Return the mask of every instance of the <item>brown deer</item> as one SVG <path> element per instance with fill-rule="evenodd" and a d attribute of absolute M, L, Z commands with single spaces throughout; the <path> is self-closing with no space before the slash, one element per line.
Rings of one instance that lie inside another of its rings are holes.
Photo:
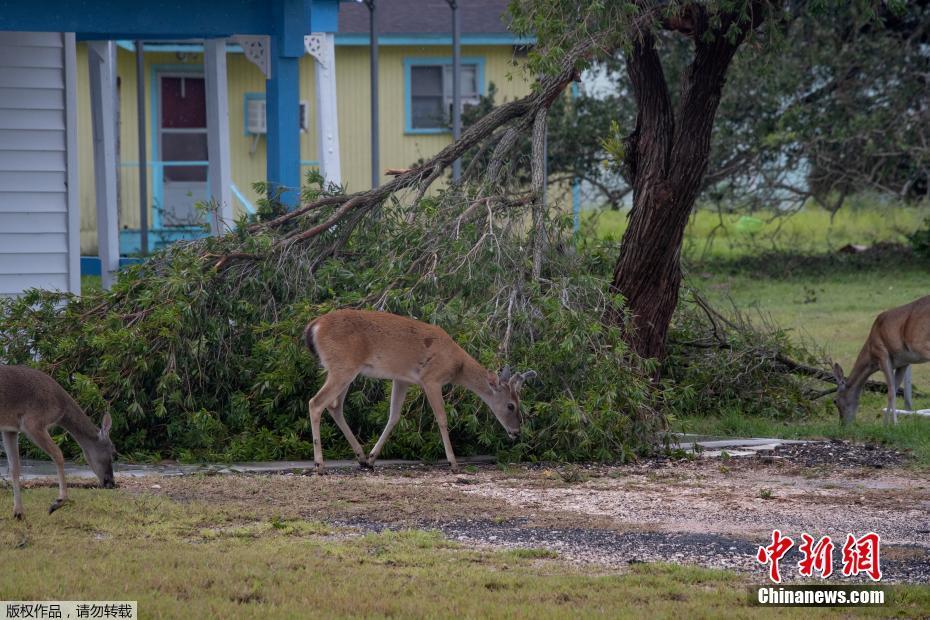
<path fill-rule="evenodd" d="M 115 487 L 112 464 L 115 450 L 109 438 L 111 419 L 109 414 L 105 415 L 99 430 L 66 391 L 53 379 L 44 373 L 28 367 L 0 365 L 0 427 L 13 485 L 14 517 L 22 520 L 23 512 L 20 488 L 20 464 L 18 435 L 21 431 L 36 445 L 52 458 L 58 468 L 59 496 L 51 505 L 48 512 L 52 513 L 67 502 L 67 489 L 62 452 L 48 432 L 49 426 L 60 425 L 79 443 L 87 462 L 104 488 Z"/>
<path fill-rule="evenodd" d="M 838 409 L 841 422 L 845 425 L 853 421 L 858 409 L 860 396 L 867 379 L 879 369 L 883 372 L 888 388 L 888 405 L 884 412 L 884 424 L 897 423 L 896 394 L 902 382 L 910 373 L 910 365 L 930 361 L 930 296 L 926 296 L 905 305 L 885 311 L 878 315 L 873 324 L 870 333 L 859 354 L 850 375 L 846 377 L 840 365 L 834 364 L 833 370 L 837 385 L 837 392 L 834 401 Z M 906 408 L 911 409 L 909 381 L 904 393 Z"/>
<path fill-rule="evenodd" d="M 320 437 L 320 421 L 325 407 L 347 439 L 362 467 L 372 467 L 400 417 L 402 406 L 409 386 L 420 385 L 435 415 L 448 461 L 455 472 L 458 468 L 450 441 L 442 391 L 443 386 L 449 383 L 465 387 L 484 401 L 513 440 L 519 433 L 522 421 L 519 393 L 524 382 L 536 376 L 534 371 L 513 374 L 506 368 L 499 374 L 488 371 L 467 353 L 440 327 L 389 313 L 345 309 L 331 312 L 310 322 L 304 332 L 305 343 L 316 354 L 327 373 L 324 385 L 308 403 L 313 438 L 315 466 L 319 474 L 324 470 Z M 375 446 L 367 457 L 343 416 L 343 403 L 350 384 L 360 374 L 368 377 L 393 381 L 388 422 Z"/>

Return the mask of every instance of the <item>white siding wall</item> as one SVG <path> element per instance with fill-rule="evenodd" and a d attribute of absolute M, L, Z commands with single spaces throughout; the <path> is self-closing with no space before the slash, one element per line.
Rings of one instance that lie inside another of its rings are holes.
<path fill-rule="evenodd" d="M 73 34 L 0 32 L 0 295 L 14 295 L 33 287 L 78 292 L 80 288 L 77 207 L 75 77 L 75 47 Z"/>

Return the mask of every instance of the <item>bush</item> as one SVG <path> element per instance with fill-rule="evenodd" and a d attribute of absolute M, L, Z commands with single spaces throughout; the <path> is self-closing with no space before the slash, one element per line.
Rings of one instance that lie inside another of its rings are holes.
<path fill-rule="evenodd" d="M 459 388 L 446 391 L 451 437 L 457 454 L 494 453 L 508 459 L 619 461 L 654 450 L 664 425 L 658 406 L 680 413 L 731 404 L 755 412 L 762 397 L 768 409 L 794 415 L 804 403 L 797 380 L 771 381 L 764 361 L 734 385 L 717 371 L 732 352 L 707 350 L 697 357 L 674 350 L 662 385 L 654 385 L 655 363 L 637 358 L 625 345 L 620 328 L 601 321 L 609 306 L 623 303 L 605 295 L 616 249 L 612 244 L 572 236 L 569 219 L 552 220 L 543 277 L 534 283 L 528 276 L 532 256 L 523 232 L 524 213 L 517 207 L 457 191 L 420 201 L 414 211 L 396 202 L 328 232 L 311 246 L 294 244 L 271 250 L 276 240 L 313 225 L 328 214 L 326 208 L 283 229 L 251 226 L 247 221 L 226 237 L 178 243 L 124 272 L 111 291 L 92 291 L 81 297 L 34 290 L 19 298 L 0 301 L 0 358 L 9 363 L 30 363 L 52 374 L 96 420 L 107 410 L 114 416 L 113 438 L 122 453 L 136 459 L 172 457 L 187 461 L 309 458 L 313 454 L 306 402 L 322 384 L 323 372 L 300 338 L 307 321 L 338 307 L 377 308 L 438 324 L 485 366 L 535 369 L 540 377 L 523 388 L 523 407 L 530 418 L 519 441 L 513 445 L 479 399 Z M 415 388 L 409 395 L 404 415 L 383 453 L 385 457 L 439 459 L 443 447 L 424 396 Z M 362 442 L 372 446 L 388 417 L 387 382 L 358 379 L 347 397 L 345 414 Z M 327 459 L 352 455 L 336 426 L 326 420 L 322 437 Z M 692 339 L 705 327 L 686 311 L 676 332 Z M 217 259 L 232 252 L 242 257 L 217 270 Z M 78 449 L 69 442 L 65 448 L 72 457 Z M 265 206 L 269 219 L 278 212 Z"/>

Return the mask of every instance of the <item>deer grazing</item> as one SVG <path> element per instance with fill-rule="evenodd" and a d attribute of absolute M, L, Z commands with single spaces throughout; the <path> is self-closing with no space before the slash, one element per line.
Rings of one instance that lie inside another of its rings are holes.
<path fill-rule="evenodd" d="M 447 457 L 453 471 L 459 471 L 449 436 L 442 389 L 445 384 L 460 385 L 473 392 L 485 402 L 513 440 L 519 433 L 522 421 L 519 393 L 524 382 L 536 376 L 534 371 L 513 374 L 506 368 L 499 374 L 488 371 L 466 352 L 443 330 L 437 326 L 388 313 L 345 309 L 331 312 L 310 322 L 304 332 L 305 343 L 317 356 L 328 373 L 324 385 L 308 403 L 313 438 L 315 467 L 320 474 L 323 470 L 320 425 L 323 409 L 327 409 L 347 439 L 362 467 L 372 467 L 399 419 L 406 394 L 411 385 L 420 385 L 434 413 Z M 367 458 L 343 416 L 343 405 L 350 383 L 360 374 L 368 377 L 393 380 L 388 422 Z"/>
<path fill-rule="evenodd" d="M 897 423 L 896 404 L 896 394 L 911 365 L 930 361 L 930 296 L 926 296 L 905 305 L 882 312 L 875 320 L 868 337 L 859 354 L 850 375 L 846 377 L 840 365 L 834 364 L 833 370 L 837 385 L 837 392 L 834 401 L 838 409 L 841 422 L 845 425 L 853 421 L 858 409 L 860 396 L 868 377 L 878 370 L 883 372 L 888 388 L 888 404 L 884 414 L 884 424 Z M 905 390 L 905 401 L 907 408 L 911 409 L 910 392 Z"/>
<path fill-rule="evenodd" d="M 49 507 L 50 514 L 67 502 L 67 490 L 62 452 L 48 432 L 49 426 L 60 425 L 80 444 L 87 462 L 104 488 L 115 487 L 112 465 L 115 449 L 109 438 L 111 419 L 109 414 L 105 415 L 99 430 L 71 397 L 54 379 L 39 371 L 28 367 L 0 365 L 0 430 L 13 484 L 14 518 L 23 519 L 23 511 L 20 488 L 20 465 L 18 436 L 21 432 L 53 459 L 57 467 L 59 482 L 59 497 Z"/>

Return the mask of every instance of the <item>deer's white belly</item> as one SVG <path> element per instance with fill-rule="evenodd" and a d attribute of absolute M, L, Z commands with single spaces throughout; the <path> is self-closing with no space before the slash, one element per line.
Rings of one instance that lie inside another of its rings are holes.
<path fill-rule="evenodd" d="M 376 379 L 397 380 L 415 384 L 419 383 L 420 379 L 419 373 L 413 372 L 396 373 L 384 368 L 381 368 L 369 365 L 364 365 L 361 369 L 360 374 L 367 377 Z"/>

